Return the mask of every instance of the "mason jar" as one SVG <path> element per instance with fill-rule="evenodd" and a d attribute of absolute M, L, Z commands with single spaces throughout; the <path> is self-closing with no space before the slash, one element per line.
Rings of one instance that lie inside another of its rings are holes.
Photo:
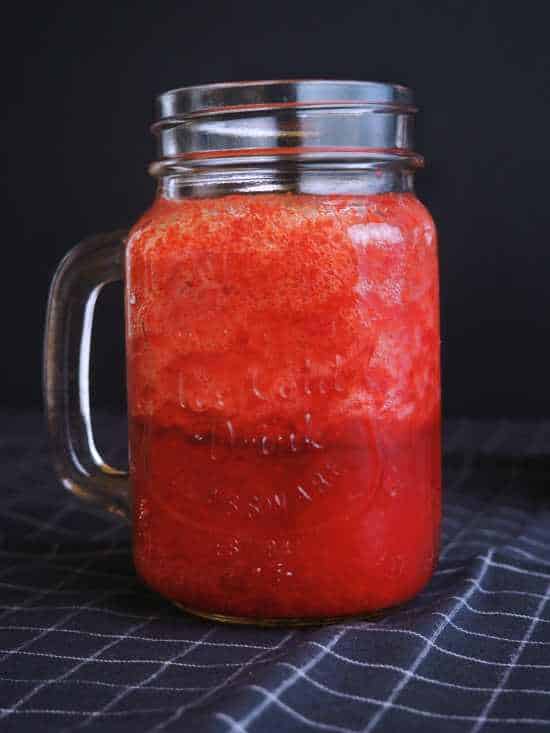
<path fill-rule="evenodd" d="M 440 516 L 440 402 L 438 272 L 435 228 L 431 216 L 414 194 L 413 176 L 424 161 L 412 148 L 413 102 L 411 90 L 398 85 L 367 82 L 302 80 L 217 84 L 176 89 L 158 97 L 153 131 L 158 139 L 158 159 L 150 169 L 158 184 L 153 204 L 129 232 L 91 237 L 72 250 L 60 265 L 51 288 L 46 337 L 45 390 L 54 461 L 62 483 L 72 491 L 131 519 L 135 566 L 142 581 L 187 611 L 219 620 L 271 624 L 312 623 L 377 612 L 410 599 L 428 583 L 437 557 Z M 105 464 L 93 443 L 88 392 L 88 365 L 93 308 L 101 286 L 121 278 L 125 284 L 130 476 Z"/>

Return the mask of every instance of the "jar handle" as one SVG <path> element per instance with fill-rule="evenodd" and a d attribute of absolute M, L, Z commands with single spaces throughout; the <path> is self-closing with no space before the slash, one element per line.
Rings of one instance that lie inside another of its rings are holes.
<path fill-rule="evenodd" d="M 123 279 L 123 248 L 127 231 L 119 231 L 87 238 L 71 250 L 60 263 L 51 284 L 47 311 L 44 350 L 43 378 L 47 423 L 54 466 L 62 485 L 78 496 L 99 504 L 105 509 L 128 518 L 130 506 L 129 476 L 127 472 L 112 467 L 105 463 L 95 445 L 91 421 L 89 390 L 89 367 L 91 338 L 94 310 L 97 298 L 104 285 Z"/>

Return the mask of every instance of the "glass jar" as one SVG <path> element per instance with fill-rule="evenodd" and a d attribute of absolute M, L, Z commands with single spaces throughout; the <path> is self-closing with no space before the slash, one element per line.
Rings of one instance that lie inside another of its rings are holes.
<path fill-rule="evenodd" d="M 46 345 L 46 394 L 55 463 L 65 486 L 118 512 L 131 511 L 135 565 L 145 583 L 188 611 L 220 620 L 261 623 L 305 623 L 380 611 L 410 599 L 429 581 L 436 560 L 440 517 L 440 406 L 438 276 L 435 227 L 429 213 L 414 195 L 413 174 L 423 161 L 412 149 L 413 95 L 404 87 L 379 83 L 300 80 L 211 85 L 178 89 L 160 96 L 154 129 L 159 141 L 159 161 L 150 168 L 158 180 L 158 197 L 125 238 L 119 233 L 90 239 L 68 254 L 52 285 Z M 125 282 L 128 397 L 130 434 L 130 478 L 105 465 L 94 447 L 89 415 L 87 369 L 93 305 L 101 284 L 123 276 Z"/>

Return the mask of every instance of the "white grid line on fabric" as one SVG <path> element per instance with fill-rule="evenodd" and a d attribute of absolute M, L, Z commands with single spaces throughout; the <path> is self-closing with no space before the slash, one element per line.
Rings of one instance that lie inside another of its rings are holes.
<path fill-rule="evenodd" d="M 544 559 L 532 553 L 527 551 L 520 548 L 515 547 L 510 544 L 507 548 L 520 554 L 527 559 L 538 563 L 545 566 L 550 566 L 550 561 Z"/>
<path fill-rule="evenodd" d="M 110 642 L 99 649 L 88 657 L 84 658 L 75 665 L 57 677 L 53 682 L 58 682 L 68 678 L 88 663 L 95 661 L 100 655 L 120 642 L 118 639 Z M 21 697 L 16 703 L 9 708 L 5 709 L 0 715 L 1 719 L 16 712 L 25 704 L 43 689 L 47 687 L 49 683 L 42 682 Z M 136 631 L 145 626 L 151 621 L 146 621 L 139 624 L 135 625 L 128 630 L 131 632 Z M 58 656 L 49 654 L 44 656 L 53 657 Z M 19 653 L 29 653 L 25 651 Z"/>
<path fill-rule="evenodd" d="M 261 658 L 269 652 L 264 650 L 259 652 L 250 659 L 240 665 L 240 668 L 226 677 L 222 682 L 216 685 L 195 700 L 180 706 L 175 713 L 165 720 L 151 728 L 147 733 L 158 733 L 158 731 L 164 730 L 171 724 L 176 722 L 180 719 L 184 712 L 201 704 L 213 695 L 228 687 L 230 682 L 236 678 L 243 672 L 255 664 L 266 663 L 271 663 L 278 660 L 271 659 L 267 660 Z M 284 636 L 272 649 L 281 649 L 295 636 L 295 632 L 293 631 Z"/>
<path fill-rule="evenodd" d="M 38 709 L 29 708 L 14 711 L 10 708 L 0 708 L 0 713 L 5 712 L 21 715 L 44 714 L 66 716 L 87 716 L 92 715 L 95 711 L 84 711 L 64 709 L 59 709 L 37 708 Z M 172 712 L 173 708 L 159 707 L 161 708 L 150 708 L 130 710 L 114 711 L 109 711 L 105 713 L 105 717 L 116 716 L 149 715 L 152 713 L 163 713 Z"/>
<path fill-rule="evenodd" d="M 509 563 L 504 563 L 495 561 L 490 564 L 494 567 L 507 570 L 511 572 L 532 577 L 537 577 L 545 579 L 550 579 L 550 573 L 546 573 L 541 571 L 536 571 L 525 568 L 520 568 Z"/>
<path fill-rule="evenodd" d="M 517 644 L 522 642 L 522 639 L 512 638 L 472 631 L 458 625 L 449 619 L 448 615 L 442 612 L 436 611 L 432 615 L 438 615 L 444 618 L 447 618 L 450 626 L 463 633 L 469 636 L 475 636 L 480 638 L 496 640 L 497 641 Z M 550 641 L 523 641 L 526 644 L 537 646 L 550 646 Z"/>
<path fill-rule="evenodd" d="M 509 537 L 507 542 L 503 542 L 498 545 L 492 545 L 494 549 L 504 549 L 515 552 L 522 555 L 526 558 L 545 566 L 550 566 L 550 561 L 547 561 L 528 553 L 520 548 L 516 547 L 513 543 L 517 541 L 517 538 Z M 462 550 L 466 548 L 481 548 L 488 549 L 491 545 L 481 540 L 469 540 L 467 541 L 461 542 L 459 550 Z"/>
<path fill-rule="evenodd" d="M 467 569 L 467 565 L 461 565 L 459 566 L 443 568 L 440 568 L 433 573 L 433 577 L 436 577 L 446 575 L 453 573 L 458 573 L 463 571 Z"/>
<path fill-rule="evenodd" d="M 94 632 L 77 629 L 63 628 L 55 627 L 57 632 L 88 636 L 100 638 L 106 638 L 143 641 L 161 643 L 171 643 L 194 644 L 195 640 L 184 638 L 168 638 L 140 636 L 131 634 L 125 635 L 110 633 Z M 260 650 L 271 650 L 275 647 L 267 645 L 260 645 L 232 642 L 221 642 L 203 641 L 201 645 L 207 646 L 227 648 L 236 648 Z M 0 630 L 40 631 L 47 630 L 52 627 L 29 626 L 21 625 L 13 625 L 9 626 L 0 626 Z M 144 617 L 152 621 L 154 617 Z M 87 606 L 84 610 L 90 610 Z"/>
<path fill-rule="evenodd" d="M 416 632 L 408 632 L 420 637 L 427 641 L 429 649 L 435 649 L 441 653 L 472 662 L 494 667 L 507 667 L 509 662 L 502 662 L 487 660 L 450 651 L 432 641 L 431 637 L 426 637 Z M 339 654 L 331 650 L 329 653 L 344 663 L 367 668 L 374 666 L 384 666 L 373 663 L 353 659 L 344 655 Z M 550 669 L 550 665 L 542 664 L 516 664 L 517 667 L 533 669 Z M 403 671 L 408 678 L 414 678 L 415 676 L 408 668 Z M 385 629 L 387 631 L 392 631 L 402 633 L 407 633 L 407 630 Z M 322 647 L 322 645 L 316 642 L 308 642 L 311 644 Z M 375 632 L 375 629 L 370 630 Z"/>
<path fill-rule="evenodd" d="M 472 549 L 476 549 L 479 551 L 480 548 L 487 549 L 496 547 L 485 541 L 481 540 L 467 540 L 460 543 L 459 547 L 455 548 L 459 551 L 461 551 L 468 548 Z M 498 546 L 502 548 L 502 545 Z"/>
<path fill-rule="evenodd" d="M 22 605 L 0 605 L 0 609 L 4 609 L 10 611 L 18 611 L 33 612 L 66 610 L 70 610 L 80 608 L 80 606 L 72 605 L 41 605 L 26 607 Z M 87 610 L 94 612 L 102 613 L 127 619 L 136 618 L 158 620 L 162 619 L 160 615 L 149 616 L 147 615 L 128 612 L 117 611 L 113 609 L 98 607 L 91 605 Z M 3 617 L 0 614 L 0 619 Z"/>
<path fill-rule="evenodd" d="M 130 694 L 136 690 L 142 689 L 161 675 L 168 668 L 170 663 L 181 659 L 191 653 L 214 633 L 214 629 L 210 629 L 199 639 L 194 642 L 186 649 L 179 652 L 170 659 L 164 662 L 152 673 L 143 679 L 138 685 L 131 688 L 126 688 L 118 693 L 100 710 L 93 713 L 78 725 L 75 730 L 85 727 L 99 717 L 103 716 Z"/>
<path fill-rule="evenodd" d="M 171 643 L 194 644 L 195 640 L 184 638 L 168 638 L 139 636 L 130 634 L 126 635 L 108 633 L 85 631 L 86 630 L 55 627 L 55 630 L 58 632 L 102 638 L 108 638 L 163 643 Z M 260 650 L 271 650 L 274 646 L 264 645 L 260 645 L 232 642 L 214 642 L 204 640 L 201 645 L 207 646 L 229 648 L 236 648 Z M 0 630 L 39 631 L 48 631 L 51 627 L 16 625 L 9 626 L 0 626 Z M 153 620 L 150 616 L 147 620 Z M 83 610 L 90 610 L 88 607 Z"/>
<path fill-rule="evenodd" d="M 545 550 L 550 551 L 550 544 L 538 541 L 528 536 L 521 535 L 517 539 L 523 541 Z"/>
<path fill-rule="evenodd" d="M 24 678 L 2 677 L 4 682 L 25 683 L 35 683 L 45 682 L 52 685 L 68 685 L 99 686 L 120 689 L 141 689 L 141 685 L 137 684 L 115 683 L 96 680 L 69 679 L 58 681 L 54 679 L 34 678 Z M 422 682 L 452 689 L 481 692 L 493 692 L 495 688 L 491 687 L 469 686 L 451 682 L 447 682 L 415 673 L 414 678 Z M 211 686 L 193 686 L 189 687 L 159 686 L 147 685 L 147 690 L 173 692 L 203 692 L 211 689 Z M 549 690 L 530 688 L 508 688 L 502 689 L 502 694 L 520 694 L 550 696 Z M 372 662 L 370 666 L 404 673 L 405 668 L 394 665 Z M 289 669 L 296 670 L 295 666 L 290 663 L 278 661 L 275 665 L 288 667 Z M 223 689 L 230 689 L 237 687 L 239 683 L 228 685 Z"/>
<path fill-rule="evenodd" d="M 415 672 L 412 676 L 416 680 L 439 687 L 466 691 L 471 692 L 493 692 L 495 688 L 491 687 L 470 686 L 429 677 Z M 360 666 L 365 668 L 380 669 L 402 673 L 406 673 L 409 669 L 395 665 L 379 662 L 365 662 L 361 661 Z M 533 688 L 507 688 L 504 692 L 512 694 L 532 694 L 546 696 L 550 696 L 549 691 Z M 278 666 L 285 666 L 297 672 L 298 668 L 287 662 L 278 662 Z M 316 681 L 305 674 L 300 675 L 314 683 Z M 347 657 L 343 657 L 335 652 L 331 652 L 337 658 L 349 659 Z M 346 697 L 348 693 L 339 693 Z M 348 661 L 353 664 L 353 659 Z"/>
<path fill-rule="evenodd" d="M 18 683 L 35 683 L 45 682 L 49 684 L 69 685 L 98 686 L 120 689 L 137 689 L 142 688 L 140 684 L 131 685 L 133 684 L 107 682 L 100 680 L 92 680 L 70 679 L 58 681 L 54 679 L 34 678 L 16 678 L 2 676 L 3 681 Z M 147 689 L 153 691 L 184 692 L 201 692 L 211 688 L 207 686 L 177 687 L 165 686 L 156 686 L 148 685 Z M 531 692 L 531 690 L 524 690 L 520 689 L 514 691 L 525 692 Z M 507 688 L 506 692 L 511 691 Z"/>
<path fill-rule="evenodd" d="M 439 591 L 439 592 L 422 593 L 421 598 L 428 597 L 435 598 L 439 602 L 456 600 L 460 597 L 453 593 L 447 592 L 447 593 Z M 429 602 L 426 604 L 421 605 L 415 604 L 411 610 L 417 615 L 420 612 L 426 611 L 428 615 L 432 615 L 436 613 L 433 609 L 433 602 Z M 516 595 L 539 598 L 543 597 L 543 594 L 523 593 L 518 591 Z M 524 615 L 518 615 L 519 619 L 525 616 L 529 618 L 528 614 Z M 479 609 L 479 614 L 488 613 Z M 467 610 L 472 610 L 475 614 L 475 610 L 470 606 Z M 492 613 L 499 615 L 501 612 L 493 611 Z M 498 590 L 493 593 L 498 596 Z M 508 612 L 509 614 L 513 614 L 513 612 Z M 475 587 L 479 590 L 479 586 Z"/>
<path fill-rule="evenodd" d="M 24 650 L 17 653 L 26 656 L 34 656 L 73 661 L 85 662 L 93 662 L 112 665 L 117 664 L 160 664 L 164 661 L 161 659 L 105 659 L 98 660 L 87 657 L 72 655 L 39 652 L 30 650 Z M 212 669 L 235 668 L 241 670 L 248 665 L 256 665 L 269 664 L 277 660 L 276 658 L 265 660 L 259 659 L 253 662 L 238 662 L 233 663 L 229 662 L 206 664 L 175 662 L 170 662 L 168 666 L 196 669 Z M 264 650 L 258 654 L 260 655 L 266 654 L 275 649 L 280 645 L 276 644 L 272 650 Z M 0 653 L 12 653 L 12 650 L 0 649 Z M 121 641 L 119 638 L 112 643 Z"/>
<path fill-rule="evenodd" d="M 522 555 L 529 560 L 536 562 L 547 567 L 550 567 L 550 560 L 545 560 L 517 547 L 510 542 L 507 542 L 497 546 L 493 545 L 493 549 L 503 549 L 518 553 L 518 555 Z M 466 542 L 460 542 L 460 549 L 469 548 L 481 547 L 488 549 L 489 547 L 486 542 L 479 540 L 469 540 Z M 511 537 L 507 539 L 515 541 L 516 537 Z"/>
<path fill-rule="evenodd" d="M 351 626 L 347 628 L 359 631 L 366 632 L 377 632 L 402 634 L 417 637 L 427 642 L 429 647 L 435 649 L 445 655 L 475 663 L 493 667 L 506 667 L 509 663 L 488 660 L 462 654 L 452 651 L 440 646 L 433 641 L 432 638 L 418 632 L 407 629 L 400 629 L 389 627 L 380 627 L 370 626 L 367 628 Z M 360 667 L 368 667 L 371 663 L 353 659 L 339 654 L 330 650 L 331 654 L 342 661 Z M 517 664 L 516 667 L 530 669 L 550 669 L 550 664 Z M 318 642 L 306 642 L 312 645 L 319 646 L 323 646 Z"/>
<path fill-rule="evenodd" d="M 533 593 L 529 591 L 517 590 L 483 590 L 480 585 L 476 585 L 477 589 L 482 593 L 486 593 L 488 595 L 508 595 L 523 596 L 527 598 L 543 598 L 543 593 Z M 452 593 L 445 593 L 444 590 L 433 590 L 431 591 L 422 591 L 418 597 L 419 598 L 435 598 L 441 601 L 449 601 L 457 597 Z M 427 605 L 421 606 L 414 606 L 415 610 L 423 610 L 431 607 L 431 604 Z M 464 578 L 463 583 L 469 583 L 476 578 Z"/>
<path fill-rule="evenodd" d="M 479 528 L 477 531 L 481 534 L 496 538 L 504 541 L 509 539 L 514 536 L 510 534 L 512 533 L 486 528 Z"/>
<path fill-rule="evenodd" d="M 483 610 L 475 608 L 466 601 L 465 600 L 464 605 L 468 610 L 477 615 L 498 616 L 505 616 L 515 618 L 519 618 L 531 620 L 535 617 L 528 614 L 517 613 L 513 612 L 505 611 Z M 537 620 L 541 623 L 550 623 L 550 619 L 543 619 L 541 618 Z M 459 600 L 461 596 L 451 595 L 449 598 Z"/>
<path fill-rule="evenodd" d="M 475 584 L 477 588 L 482 594 L 491 595 L 516 595 L 522 597 L 543 598 L 545 594 L 538 593 L 531 591 L 522 591 L 511 589 L 498 589 L 492 590 L 484 588 L 481 584 L 477 583 L 476 579 L 472 577 L 462 578 L 462 582 Z M 449 599 L 453 597 L 451 594 L 445 594 L 440 590 L 438 591 L 423 591 L 420 595 L 421 598 L 436 597 Z"/>
<path fill-rule="evenodd" d="M 437 713 L 408 706 L 396 704 L 394 708 L 420 715 L 424 717 L 439 719 L 473 721 L 477 720 L 477 716 L 457 715 Z M 41 708 L 37 709 L 16 710 L 14 714 L 24 715 L 43 714 L 66 716 L 88 716 L 94 711 L 85 711 Z M 361 733 L 352 729 L 343 729 L 314 721 L 302 715 L 277 699 L 272 700 L 295 717 L 313 727 L 317 727 L 321 729 L 338 730 L 348 733 Z M 534 718 L 488 718 L 486 722 L 511 725 L 526 724 L 546 726 L 550 724 L 550 719 Z M 106 712 L 105 717 L 116 716 L 149 715 L 153 713 L 163 713 L 172 712 L 170 708 L 150 708 L 142 709 Z M 269 691 L 260 686 L 256 685 L 250 687 L 261 693 L 271 695 Z M 382 704 L 376 698 L 372 698 L 372 704 Z M 217 713 L 216 716 L 219 720 L 224 714 Z M 10 709 L 0 708 L 0 712 Z"/>
<path fill-rule="evenodd" d="M 272 702 L 277 701 L 282 694 L 296 683 L 300 676 L 299 673 L 295 673 L 281 682 L 273 692 L 265 691 L 267 696 L 244 717 L 235 723 L 236 726 L 235 731 L 247 730 L 248 726 L 262 715 Z M 315 667 L 325 656 L 346 634 L 346 630 L 342 629 L 336 633 L 321 651 L 305 663 L 301 669 L 306 672 Z M 250 687 L 255 690 L 255 685 Z"/>
<path fill-rule="evenodd" d="M 509 563 L 502 563 L 491 559 L 489 563 L 492 567 L 504 569 L 520 574 L 535 577 L 540 577 L 546 579 L 550 579 L 550 573 L 545 573 L 541 571 L 534 571 L 526 568 L 522 568 L 512 565 Z M 446 568 L 442 568 L 434 572 L 435 577 L 449 574 L 462 572 L 467 570 L 468 566 L 463 564 L 458 566 Z M 485 556 L 482 554 L 469 557 L 468 560 L 483 560 Z M 496 548 L 488 548 L 493 550 Z"/>
<path fill-rule="evenodd" d="M 496 703 L 512 672 L 518 665 L 518 661 L 526 646 L 526 643 L 533 634 L 545 606 L 550 599 L 550 583 L 547 587 L 545 596 L 540 602 L 537 608 L 535 616 L 527 628 L 524 637 L 513 655 L 507 668 L 501 678 L 498 685 L 480 714 L 479 719 L 472 728 L 471 733 L 478 733 L 484 727 L 490 712 Z"/>
<path fill-rule="evenodd" d="M 534 618 L 528 614 L 517 614 L 513 612 L 485 611 L 480 610 L 468 605 L 467 607 L 469 611 L 482 615 L 486 614 L 495 615 L 499 615 L 506 614 L 507 616 L 529 619 Z M 437 612 L 433 610 L 433 603 L 429 603 L 421 605 L 416 603 L 413 608 L 409 609 L 417 615 L 421 612 L 426 613 L 426 615 L 437 615 Z M 444 593 L 440 592 L 438 593 L 428 595 L 436 595 L 439 601 L 453 601 L 458 600 L 462 597 L 451 593 Z M 538 619 L 544 623 L 546 623 L 546 619 Z M 537 594 L 538 599 L 539 598 L 544 596 L 541 594 Z M 352 625 L 346 628 L 353 628 Z M 307 642 L 310 643 L 317 643 L 315 642 Z"/>

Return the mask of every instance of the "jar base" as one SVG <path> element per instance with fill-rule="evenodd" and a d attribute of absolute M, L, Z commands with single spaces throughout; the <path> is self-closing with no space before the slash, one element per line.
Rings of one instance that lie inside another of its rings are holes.
<path fill-rule="evenodd" d="M 376 621 L 397 610 L 400 606 L 394 606 L 378 611 L 328 617 L 310 618 L 306 617 L 284 618 L 258 618 L 234 616 L 199 610 L 185 606 L 173 600 L 172 604 L 185 613 L 208 620 L 225 624 L 264 627 L 295 627 L 318 626 L 357 621 Z"/>

